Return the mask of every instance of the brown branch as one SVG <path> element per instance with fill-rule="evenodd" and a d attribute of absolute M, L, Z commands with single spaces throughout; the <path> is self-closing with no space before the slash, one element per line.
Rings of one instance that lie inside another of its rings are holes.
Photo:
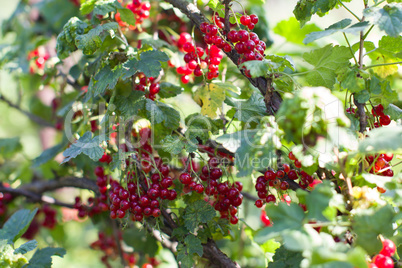
<path fill-rule="evenodd" d="M 282 102 L 282 99 L 279 93 L 275 91 L 272 86 L 272 80 L 263 77 L 251 78 L 247 77 L 251 84 L 256 87 L 260 91 L 263 96 L 269 95 L 270 96 L 269 100 L 266 104 L 267 108 L 267 113 L 272 115 L 278 111 Z M 183 13 L 199 28 L 202 22 L 208 22 L 208 21 L 198 8 L 194 4 L 190 3 L 185 0 L 165 0 L 178 9 Z M 225 53 L 231 60 L 237 66 L 239 62 L 240 56 L 235 50 Z M 240 72 L 244 75 L 243 71 Z"/>
<path fill-rule="evenodd" d="M 4 102 L 9 106 L 19 111 L 25 115 L 31 120 L 36 123 L 42 126 L 51 127 L 55 128 L 54 127 L 54 124 L 51 123 L 36 115 L 24 110 L 18 105 L 12 103 L 11 101 L 4 97 L 4 95 L 0 95 L 0 100 Z"/>
<path fill-rule="evenodd" d="M 225 34 L 227 34 L 230 30 L 230 20 L 229 22 L 230 16 L 230 8 L 231 0 L 224 0 L 225 10 L 225 15 L 224 20 L 225 18 L 224 26 Z"/>
<path fill-rule="evenodd" d="M 364 107 L 366 105 L 363 103 L 359 103 L 354 97 L 354 102 L 357 107 L 357 114 L 359 118 L 360 126 L 359 132 L 360 131 L 362 133 L 366 130 L 367 122 L 367 115 L 366 115 Z"/>
<path fill-rule="evenodd" d="M 74 208 L 74 205 L 65 203 L 57 200 L 57 199 L 48 196 L 44 196 L 40 194 L 35 193 L 22 189 L 7 187 L 1 186 L 0 184 L 0 192 L 7 193 L 9 193 L 15 196 L 24 196 L 26 197 L 33 202 L 45 203 L 47 204 L 65 207 L 70 208 Z"/>
<path fill-rule="evenodd" d="M 214 240 L 210 239 L 208 239 L 207 243 L 203 245 L 203 257 L 209 259 L 210 261 L 210 266 L 208 267 L 216 267 L 235 268 L 239 268 L 240 266 L 236 263 L 235 263 L 225 254 L 218 248 Z"/>
<path fill-rule="evenodd" d="M 99 194 L 98 186 L 97 186 L 95 181 L 86 178 L 70 177 L 65 177 L 47 181 L 37 181 L 27 184 L 22 185 L 19 189 L 22 190 L 37 194 L 42 194 L 42 193 L 66 187 L 72 187 L 82 189 L 87 189 L 92 191 L 96 194 Z"/>

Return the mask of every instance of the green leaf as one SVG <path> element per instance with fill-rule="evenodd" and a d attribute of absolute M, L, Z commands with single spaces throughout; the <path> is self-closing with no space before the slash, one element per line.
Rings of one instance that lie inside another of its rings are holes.
<path fill-rule="evenodd" d="M 80 10 L 80 11 L 82 15 L 86 15 L 92 12 L 94 8 L 95 4 L 98 1 L 96 0 L 87 0 L 83 3 L 81 3 Z"/>
<path fill-rule="evenodd" d="M 266 115 L 267 116 L 265 103 L 262 95 L 258 92 L 253 92 L 253 93 L 250 97 L 250 98 L 245 101 L 240 101 L 232 100 L 232 104 L 233 104 L 236 110 L 234 117 L 240 121 L 249 123 L 250 122 L 259 122 L 260 118 Z"/>
<path fill-rule="evenodd" d="M 401 119 L 402 117 L 402 109 L 393 104 L 389 104 L 389 105 L 384 111 L 384 113 L 390 115 L 391 119 L 396 120 Z"/>
<path fill-rule="evenodd" d="M 121 16 L 121 20 L 124 22 L 125 22 L 130 25 L 136 25 L 136 20 L 133 12 L 130 10 L 126 8 L 120 8 L 118 10 Z"/>
<path fill-rule="evenodd" d="M 191 234 L 188 234 L 184 240 L 184 242 L 185 244 L 188 249 L 188 253 L 191 255 L 196 254 L 198 254 L 199 257 L 202 257 L 203 253 L 203 249 L 202 244 L 200 239 L 195 236 Z"/>
<path fill-rule="evenodd" d="M 22 150 L 22 146 L 20 142 L 19 137 L 15 137 L 13 138 L 6 138 L 0 139 L 0 155 L 5 158 L 9 158 L 13 156 L 16 153 Z"/>
<path fill-rule="evenodd" d="M 146 105 L 145 105 L 147 117 L 151 122 L 151 124 L 157 123 L 158 124 L 163 122 L 165 127 L 169 129 L 177 129 L 180 125 L 180 115 L 178 111 L 164 103 L 157 101 L 153 101 L 149 99 L 146 99 Z"/>
<path fill-rule="evenodd" d="M 141 110 L 145 109 L 145 103 L 144 92 L 135 90 L 133 92 L 132 90 L 128 96 L 119 95 L 117 96 L 116 97 L 115 103 L 119 111 L 126 117 L 128 117 L 139 114 Z"/>
<path fill-rule="evenodd" d="M 111 69 L 110 65 L 106 65 L 97 73 L 93 79 L 94 81 L 93 86 L 89 86 L 88 91 L 89 92 L 91 92 L 93 97 L 95 97 L 99 95 L 103 95 L 107 89 L 114 89 L 122 73 L 122 69 L 121 65 L 118 65 L 112 69 Z"/>
<path fill-rule="evenodd" d="M 376 237 L 381 234 L 387 237 L 391 237 L 393 234 L 393 229 L 392 224 L 395 213 L 393 209 L 390 205 L 388 205 L 378 208 L 371 208 L 362 210 L 358 210 L 356 215 L 354 219 L 352 227 L 357 236 L 356 241 L 356 245 L 358 245 L 365 249 L 369 255 L 379 252 L 381 249 L 381 241 Z"/>
<path fill-rule="evenodd" d="M 197 103 L 201 106 L 201 114 L 206 115 L 211 118 L 215 118 L 217 114 L 217 109 L 221 109 L 223 102 L 226 98 L 225 89 L 218 84 L 211 83 L 207 83 L 206 85 L 199 88 L 195 93 L 194 98 Z"/>
<path fill-rule="evenodd" d="M 38 209 L 33 209 L 35 210 L 31 211 L 27 209 L 21 209 L 23 210 L 19 210 L 12 215 L 5 223 L 0 231 L 0 240 L 4 239 L 9 241 L 10 242 L 14 242 L 24 234 L 28 228 L 31 222 L 36 214 Z"/>
<path fill-rule="evenodd" d="M 302 26 L 311 19 L 311 16 L 316 13 L 321 16 L 335 7 L 338 1 L 336 0 L 318 0 L 314 1 L 306 0 L 299 0 L 296 6 L 293 11 L 294 14 L 297 20 L 300 21 L 301 26 Z"/>
<path fill-rule="evenodd" d="M 185 209 L 185 213 L 183 217 L 184 221 L 184 225 L 190 232 L 194 232 L 195 229 L 202 223 L 206 223 L 210 221 L 215 217 L 216 213 L 213 207 L 207 202 L 203 200 L 198 200 L 188 205 Z"/>
<path fill-rule="evenodd" d="M 18 248 L 14 251 L 14 254 L 20 254 L 18 253 L 24 254 L 35 249 L 36 248 L 38 244 L 36 240 L 32 240 L 23 244 Z"/>
<path fill-rule="evenodd" d="M 209 0 L 209 3 L 208 1 L 207 6 L 211 8 L 212 10 L 217 11 L 218 7 L 220 8 L 224 7 L 220 2 L 219 0 Z"/>
<path fill-rule="evenodd" d="M 222 120 L 213 120 L 208 117 L 196 113 L 190 115 L 185 119 L 185 123 L 187 127 L 187 131 L 185 132 L 185 136 L 188 140 L 193 142 L 196 147 L 198 144 L 197 138 L 205 142 L 209 139 L 210 135 L 209 133 L 215 134 L 219 132 L 219 131 L 223 126 Z"/>
<path fill-rule="evenodd" d="M 308 211 L 307 216 L 308 219 L 318 221 L 330 221 L 334 220 L 337 215 L 338 208 L 341 212 L 344 206 L 343 201 L 343 197 L 337 193 L 334 189 L 334 185 L 328 181 L 324 181 L 324 182 L 316 186 L 312 192 L 308 193 L 304 191 L 298 191 L 298 196 L 304 196 L 306 203 Z"/>
<path fill-rule="evenodd" d="M 402 126 L 394 126 L 392 127 L 383 127 L 374 129 L 370 131 L 369 137 L 363 140 L 359 144 L 359 152 L 365 154 L 382 153 L 391 152 L 398 153 L 402 153 Z"/>
<path fill-rule="evenodd" d="M 398 35 L 400 36 L 395 37 L 384 35 L 379 41 L 378 45 L 378 49 L 374 52 L 377 52 L 372 54 L 375 55 L 372 57 L 371 52 L 369 55 L 371 59 L 374 59 L 373 57 L 379 57 L 377 53 L 379 53 L 388 57 L 393 58 L 402 58 L 402 36 Z"/>
<path fill-rule="evenodd" d="M 192 268 L 194 263 L 192 255 L 188 254 L 184 248 L 184 246 L 180 244 L 179 244 L 177 248 L 177 260 L 180 264 L 180 267 L 187 268 Z"/>
<path fill-rule="evenodd" d="M 250 73 L 251 77 L 255 78 L 256 77 L 264 77 L 269 74 L 271 73 L 278 72 L 283 72 L 285 69 L 287 67 L 294 71 L 294 67 L 293 63 L 291 63 L 290 59 L 285 56 L 268 55 L 261 61 L 255 60 L 244 62 L 241 66 L 247 67 L 245 68 L 250 71 Z"/>
<path fill-rule="evenodd" d="M 133 58 L 127 61 L 123 66 L 124 70 L 124 74 L 122 78 L 124 80 L 132 76 L 137 72 L 142 72 L 148 77 L 156 77 L 160 74 L 161 68 L 161 62 L 167 61 L 169 60 L 168 56 L 164 52 L 157 50 L 144 51 L 140 56 L 140 60 Z"/>
<path fill-rule="evenodd" d="M 94 15 L 99 15 L 104 16 L 111 12 L 115 12 L 118 8 L 123 8 L 117 0 L 97 0 L 94 6 L 94 7 L 93 11 Z"/>
<path fill-rule="evenodd" d="M 56 256 L 63 257 L 66 253 L 65 249 L 61 248 L 52 248 L 48 247 L 41 249 L 37 250 L 30 260 L 28 266 L 27 264 L 26 268 L 51 268 L 52 264 L 52 256 Z"/>
<path fill-rule="evenodd" d="M 337 46 L 333 47 L 331 43 L 323 48 L 317 49 L 307 53 L 304 53 L 303 56 L 304 60 L 314 66 L 314 69 L 310 71 L 306 76 L 306 80 L 310 85 L 315 86 L 323 86 L 332 89 L 335 82 L 336 74 L 335 72 L 340 68 L 349 65 L 349 60 L 352 56 L 349 49 L 343 46 Z"/>
<path fill-rule="evenodd" d="M 83 153 L 89 157 L 94 161 L 98 161 L 102 156 L 105 150 L 100 147 L 100 143 L 104 140 L 101 136 L 96 136 L 92 139 L 92 133 L 89 131 L 79 138 L 79 139 L 63 152 L 63 156 L 66 158 L 61 162 L 61 164 L 65 163 Z"/>
<path fill-rule="evenodd" d="M 275 251 L 275 254 L 273 258 L 273 262 L 269 264 L 269 268 L 289 268 L 300 267 L 300 264 L 303 259 L 303 255 L 299 252 L 291 251 L 287 250 L 283 245 Z"/>
<path fill-rule="evenodd" d="M 32 166 L 34 167 L 38 167 L 46 163 L 54 158 L 57 154 L 61 152 L 65 145 L 66 144 L 60 143 L 62 144 L 59 144 L 47 149 L 41 153 L 41 155 L 34 159 L 33 162 Z"/>
<path fill-rule="evenodd" d="M 388 4 L 381 8 L 377 7 L 365 9 L 364 14 L 373 24 L 377 24 L 381 30 L 384 30 L 387 34 L 391 36 L 398 37 L 402 31 L 402 5 L 394 3 L 396 4 Z"/>
<path fill-rule="evenodd" d="M 308 24 L 304 25 L 301 29 L 299 21 L 298 22 L 296 18 L 292 17 L 287 20 L 284 20 L 278 23 L 273 30 L 277 34 L 282 36 L 285 37 L 288 42 L 290 42 L 301 45 L 306 44 L 303 41 L 307 35 L 313 32 L 317 32 L 321 30 L 317 25 L 313 24 Z"/>
<path fill-rule="evenodd" d="M 101 47 L 102 43 L 105 39 L 105 38 L 109 36 L 113 38 L 115 37 L 115 32 L 119 27 L 116 22 L 109 22 L 98 26 L 93 29 L 91 29 L 88 33 L 76 36 L 75 40 L 75 44 L 78 48 L 82 50 L 85 55 L 92 55 L 97 49 Z"/>
<path fill-rule="evenodd" d="M 266 241 L 279 235 L 279 232 L 286 230 L 298 230 L 302 228 L 302 222 L 304 218 L 304 213 L 302 209 L 296 204 L 291 202 L 289 206 L 284 202 L 279 202 L 278 205 L 272 203 L 267 205 L 266 210 L 267 215 L 273 223 L 273 225 L 265 228 L 257 232 L 254 241 L 259 244 L 263 244 Z"/>
<path fill-rule="evenodd" d="M 330 26 L 323 31 L 321 31 L 313 32 L 307 35 L 303 42 L 305 44 L 307 44 L 319 39 L 333 34 L 339 32 L 357 34 L 361 31 L 365 30 L 368 26 L 370 24 L 366 21 L 357 23 L 348 27 L 346 26 L 349 26 L 352 20 L 350 19 L 344 19 Z"/>
<path fill-rule="evenodd" d="M 178 86 L 168 82 L 164 82 L 160 83 L 160 90 L 158 94 L 161 98 L 167 98 L 174 97 L 182 93 L 183 89 L 182 87 Z"/>
<path fill-rule="evenodd" d="M 185 147 L 186 145 L 184 141 L 178 136 L 174 136 L 168 135 L 161 141 L 162 145 L 161 149 L 173 155 L 177 155 L 181 153 L 181 152 Z"/>
<path fill-rule="evenodd" d="M 58 35 L 57 39 L 56 48 L 57 54 L 60 59 L 64 59 L 68 57 L 72 51 L 78 50 L 75 41 L 76 37 L 82 35 L 87 31 L 88 25 L 76 17 L 72 17 L 64 26 L 62 32 Z"/>

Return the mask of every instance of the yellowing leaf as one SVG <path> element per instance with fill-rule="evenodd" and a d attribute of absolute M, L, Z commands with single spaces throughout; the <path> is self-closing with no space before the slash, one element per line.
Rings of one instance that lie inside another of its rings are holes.
<path fill-rule="evenodd" d="M 398 71 L 398 67 L 395 63 L 394 65 L 389 65 L 381 66 L 373 68 L 373 71 L 382 78 L 386 78 L 386 77 L 395 73 Z M 385 57 L 378 57 L 377 60 L 371 62 L 374 64 L 392 63 L 393 61 L 392 59 Z"/>
<path fill-rule="evenodd" d="M 225 88 L 218 84 L 207 84 L 196 91 L 194 98 L 197 103 L 202 107 L 201 112 L 204 115 L 206 115 L 212 118 L 216 117 L 217 109 L 221 107 L 223 102 L 225 99 Z"/>

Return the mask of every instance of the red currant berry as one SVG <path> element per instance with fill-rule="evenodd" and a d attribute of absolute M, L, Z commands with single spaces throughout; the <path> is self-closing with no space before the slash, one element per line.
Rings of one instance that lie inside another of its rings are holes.
<path fill-rule="evenodd" d="M 396 247 L 393 241 L 389 240 L 390 239 L 386 239 L 382 241 L 383 248 L 382 249 L 379 253 L 385 256 L 389 256 L 389 257 L 394 255 L 396 251 Z"/>
<path fill-rule="evenodd" d="M 245 26 L 248 26 L 246 25 L 250 24 L 251 21 L 250 16 L 246 15 L 242 15 L 244 16 L 241 16 L 240 21 L 241 24 Z"/>
<path fill-rule="evenodd" d="M 373 259 L 373 263 L 378 266 L 376 267 L 383 268 L 393 268 L 394 266 L 394 264 L 391 258 L 387 256 L 381 255 L 383 254 L 377 254 Z"/>
<path fill-rule="evenodd" d="M 250 14 L 250 19 L 252 23 L 257 24 L 259 20 L 258 16 L 254 14 L 252 14 L 251 16 Z"/>
<path fill-rule="evenodd" d="M 391 122 L 390 116 L 388 115 L 381 115 L 380 118 L 380 124 L 384 126 L 389 125 Z"/>
<path fill-rule="evenodd" d="M 274 171 L 270 170 L 269 170 L 265 172 L 264 176 L 267 181 L 272 180 L 274 180 L 276 177 L 276 173 Z"/>
<path fill-rule="evenodd" d="M 266 197 L 266 201 L 267 203 L 272 202 L 276 202 L 276 197 L 273 195 L 271 194 Z"/>
<path fill-rule="evenodd" d="M 255 201 L 255 205 L 257 208 L 261 208 L 263 205 L 263 201 L 259 199 Z"/>

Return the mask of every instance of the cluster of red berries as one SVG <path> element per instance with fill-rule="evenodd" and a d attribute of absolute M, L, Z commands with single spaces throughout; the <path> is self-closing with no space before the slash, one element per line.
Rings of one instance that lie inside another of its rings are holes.
<path fill-rule="evenodd" d="M 176 69 L 177 73 L 183 75 L 181 78 L 182 83 L 187 84 L 190 80 L 190 75 L 193 74 L 197 77 L 201 76 L 205 73 L 203 70 L 207 69 L 206 73 L 206 77 L 210 80 L 219 76 L 219 65 L 223 57 L 223 53 L 217 46 L 213 45 L 209 46 L 205 51 L 202 47 L 195 46 L 193 41 L 191 37 L 188 33 L 182 33 L 177 43 L 179 50 L 186 52 L 184 56 L 185 66 L 181 66 Z"/>
<path fill-rule="evenodd" d="M 43 208 L 39 209 L 36 214 L 30 225 L 22 237 L 23 237 L 29 240 L 33 239 L 38 232 L 41 226 L 49 229 L 53 229 L 55 226 L 57 222 L 56 216 L 57 212 L 56 210 L 47 205 L 44 205 Z M 44 217 L 40 217 L 43 212 Z"/>
<path fill-rule="evenodd" d="M 377 128 L 377 127 L 389 125 L 391 123 L 391 119 L 389 115 L 384 114 L 384 107 L 380 104 L 379 104 L 372 109 L 372 113 L 375 118 L 379 119 L 378 121 L 374 123 L 375 127 Z"/>
<path fill-rule="evenodd" d="M 366 159 L 368 162 L 371 168 L 370 167 L 369 173 L 370 173 L 382 176 L 393 177 L 394 173 L 389 163 L 393 158 L 393 154 L 391 153 L 385 153 L 387 154 L 383 154 L 371 155 L 367 156 Z"/>
<path fill-rule="evenodd" d="M 382 242 L 383 247 L 379 254 L 373 257 L 372 262 L 369 267 L 372 268 L 392 268 L 394 267 L 394 263 L 391 257 L 395 254 L 396 250 L 396 246 L 395 246 L 394 242 L 388 239 L 384 239 Z"/>
<path fill-rule="evenodd" d="M 186 193 L 194 191 L 200 194 L 204 192 L 208 196 L 214 196 L 214 201 L 212 204 L 215 210 L 220 212 L 221 218 L 229 219 L 230 223 L 234 224 L 238 224 L 237 207 L 241 205 L 243 200 L 243 197 L 241 193 L 243 186 L 239 181 L 231 184 L 227 181 L 223 182 L 219 182 L 219 180 L 222 176 L 222 169 L 218 167 L 219 163 L 219 159 L 215 157 L 211 157 L 208 162 L 208 164 L 203 167 L 198 179 L 201 180 L 197 183 L 194 178 L 189 173 L 185 172 L 180 175 L 179 180 L 184 186 L 183 192 Z M 205 187 L 202 182 L 206 182 Z"/>
<path fill-rule="evenodd" d="M 127 4 L 126 8 L 127 8 L 132 11 L 134 15 L 136 20 L 136 24 L 134 25 L 129 25 L 121 20 L 121 14 L 117 12 L 115 15 L 115 19 L 122 28 L 127 28 L 131 30 L 135 30 L 139 27 L 138 26 L 142 24 L 144 20 L 148 18 L 150 14 L 151 4 L 148 2 L 141 2 L 141 0 L 133 0 L 132 3 Z"/>
<path fill-rule="evenodd" d="M 103 168 L 99 166 L 95 168 L 95 173 L 98 177 L 97 179 L 97 183 L 101 196 L 93 198 L 94 197 L 89 197 L 87 201 L 87 205 L 83 204 L 80 197 L 75 198 L 74 208 L 78 210 L 78 218 L 85 218 L 86 216 L 93 217 L 93 216 L 109 209 L 107 202 L 107 197 L 105 194 L 107 190 L 107 183 L 108 177 L 103 174 Z"/>
<path fill-rule="evenodd" d="M 140 72 L 137 76 L 137 79 L 138 81 L 135 87 L 135 90 L 146 92 L 145 91 L 147 88 L 147 92 L 146 97 L 152 100 L 155 100 L 156 96 L 156 94 L 158 94 L 160 90 L 160 84 L 159 82 L 155 82 L 155 78 L 151 77 L 146 77 L 145 74 L 141 73 Z"/>
<path fill-rule="evenodd" d="M 34 60 L 34 64 L 36 65 L 30 65 L 30 73 L 35 73 L 35 69 L 39 69 L 43 70 L 45 66 L 46 61 L 50 58 L 50 55 L 46 52 L 41 51 L 43 50 L 35 49 L 28 54 L 28 61 Z"/>
<path fill-rule="evenodd" d="M 99 250 L 103 251 L 104 255 L 104 256 L 101 257 L 101 261 L 106 265 L 106 267 L 110 268 L 112 267 L 109 262 L 109 259 L 116 259 L 119 255 L 119 253 L 116 241 L 113 236 L 108 236 L 104 233 L 99 231 L 98 236 L 98 240 L 97 240 L 90 245 L 92 249 Z M 130 268 L 134 267 L 137 261 L 136 257 L 135 257 L 134 253 L 129 253 L 123 252 L 123 257 L 126 261 L 128 265 Z M 119 243 L 122 239 L 121 232 L 120 234 L 119 232 L 118 237 Z"/>

